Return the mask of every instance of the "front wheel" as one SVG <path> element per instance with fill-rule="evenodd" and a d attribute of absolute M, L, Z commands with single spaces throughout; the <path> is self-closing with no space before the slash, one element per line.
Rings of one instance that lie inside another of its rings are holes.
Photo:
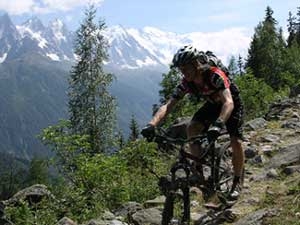
<path fill-rule="evenodd" d="M 186 188 L 182 190 L 179 190 L 175 193 L 169 193 L 166 198 L 162 215 L 162 225 L 189 225 L 190 223 L 190 203 L 189 188 Z"/>

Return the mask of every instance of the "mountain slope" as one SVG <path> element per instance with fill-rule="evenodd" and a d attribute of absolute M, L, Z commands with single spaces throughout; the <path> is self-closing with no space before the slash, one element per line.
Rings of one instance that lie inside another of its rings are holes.
<path fill-rule="evenodd" d="M 56 123 L 58 119 L 66 117 L 66 106 L 67 78 L 70 68 L 75 62 L 75 56 L 73 52 L 73 47 L 75 34 L 67 29 L 63 22 L 57 19 L 45 26 L 37 17 L 30 18 L 22 24 L 15 26 L 6 13 L 0 17 L 0 119 L 2 128 L 0 132 L 0 151 L 12 152 L 25 158 L 29 158 L 36 154 L 47 154 L 45 149 L 35 137 L 46 126 Z M 180 35 L 174 33 L 161 31 L 155 28 L 147 27 L 141 30 L 124 28 L 121 25 L 107 28 L 104 33 L 110 45 L 109 52 L 109 61 L 105 63 L 105 70 L 114 74 L 117 79 L 113 83 L 111 91 L 118 101 L 118 118 L 119 126 L 128 136 L 130 116 L 134 115 L 139 125 L 143 126 L 150 119 L 152 112 L 152 105 L 158 103 L 158 96 L 159 84 L 163 73 L 168 71 L 168 66 L 175 51 L 182 45 L 192 43 L 200 47 L 205 45 L 203 34 L 199 33 L 184 34 Z"/>
<path fill-rule="evenodd" d="M 66 77 L 61 75 L 67 75 L 67 69 L 65 65 L 59 65 L 35 54 L 33 55 L 26 55 L 26 58 L 22 58 L 5 63 L 0 64 L 0 88 L 1 92 L 0 99 L 0 110 L 1 114 L 0 119 L 1 126 L 0 133 L 0 151 L 4 151 L 27 158 L 37 155 L 41 156 L 47 154 L 46 148 L 40 142 L 36 137 L 41 131 L 41 129 L 52 124 L 56 123 L 58 119 L 66 117 L 66 97 L 65 93 L 66 87 Z M 39 63 L 35 63 L 38 59 Z"/>

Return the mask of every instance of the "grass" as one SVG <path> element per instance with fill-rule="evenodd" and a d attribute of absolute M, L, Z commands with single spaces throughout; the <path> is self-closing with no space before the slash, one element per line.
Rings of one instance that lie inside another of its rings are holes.
<path fill-rule="evenodd" d="M 264 218 L 262 225 L 270 225 L 268 224 L 277 225 L 287 224 L 292 225 L 300 225 L 300 174 L 296 174 L 288 177 L 281 177 L 280 180 L 271 180 L 266 182 L 262 182 L 255 184 L 257 191 L 261 190 L 260 202 L 255 210 L 266 208 L 271 209 L 276 209 L 277 211 L 275 215 L 270 215 Z"/>

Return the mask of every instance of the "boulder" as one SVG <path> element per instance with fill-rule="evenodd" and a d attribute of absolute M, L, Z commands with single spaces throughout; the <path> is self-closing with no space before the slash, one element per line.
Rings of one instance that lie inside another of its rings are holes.
<path fill-rule="evenodd" d="M 19 203 L 21 201 L 27 201 L 31 204 L 40 202 L 44 197 L 49 197 L 53 199 L 54 199 L 54 197 L 48 189 L 46 185 L 40 184 L 35 184 L 18 192 L 9 199 L 4 201 L 3 202 L 3 203 L 5 206 L 10 205 L 15 205 Z"/>
<path fill-rule="evenodd" d="M 91 220 L 85 225 L 127 225 L 127 224 L 121 221 L 115 219 L 111 220 L 104 220 L 98 219 L 100 220 L 93 220 L 95 219 Z"/>
<path fill-rule="evenodd" d="M 58 221 L 57 225 L 77 225 L 77 223 L 70 219 L 66 217 L 64 217 Z"/>
<path fill-rule="evenodd" d="M 282 166 L 287 166 L 292 165 L 298 163 L 300 163 L 300 143 L 296 143 L 285 147 L 277 151 L 279 152 L 273 156 L 270 160 L 267 166 L 267 168 L 278 168 Z"/>
<path fill-rule="evenodd" d="M 238 225 L 248 225 L 262 225 L 263 223 L 263 218 L 268 217 L 274 216 L 278 214 L 277 210 L 273 209 L 262 209 L 251 213 L 245 217 L 239 220 L 239 221 L 233 224 Z"/>
<path fill-rule="evenodd" d="M 248 130 L 256 131 L 258 129 L 264 128 L 266 125 L 266 120 L 264 118 L 260 117 L 261 118 L 257 118 L 249 121 L 245 124 L 245 129 Z"/>
<path fill-rule="evenodd" d="M 132 216 L 132 220 L 135 225 L 149 225 L 147 224 L 156 225 L 161 225 L 162 216 L 161 215 L 161 211 L 156 208 L 148 208 L 150 209 L 145 209 L 138 211 L 134 214 Z"/>
<path fill-rule="evenodd" d="M 142 204 L 135 202 L 129 202 L 125 204 L 120 207 L 116 210 L 114 211 L 114 215 L 117 216 L 126 217 L 135 213 L 138 211 L 143 209 L 143 208 Z"/>

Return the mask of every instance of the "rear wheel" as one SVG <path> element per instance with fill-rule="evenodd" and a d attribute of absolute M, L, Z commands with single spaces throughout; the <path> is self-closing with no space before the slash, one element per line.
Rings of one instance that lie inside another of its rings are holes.
<path fill-rule="evenodd" d="M 217 179 L 218 177 L 217 184 L 217 190 L 219 190 L 222 192 L 228 193 L 229 192 L 231 188 L 234 175 L 232 161 L 232 150 L 230 144 L 230 142 L 227 142 L 220 147 L 216 165 L 217 165 L 218 174 Z"/>

